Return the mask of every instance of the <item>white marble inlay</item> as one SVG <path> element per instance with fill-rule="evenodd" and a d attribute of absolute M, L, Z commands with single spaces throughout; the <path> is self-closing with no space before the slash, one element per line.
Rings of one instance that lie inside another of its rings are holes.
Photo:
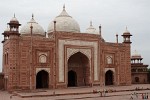
<path fill-rule="evenodd" d="M 110 70 L 115 73 L 115 68 L 105 68 L 105 73 L 109 70 Z"/>
<path fill-rule="evenodd" d="M 86 46 L 93 47 L 94 49 L 94 81 L 97 81 L 99 78 L 98 74 L 99 75 L 98 71 L 99 73 L 98 68 L 98 59 L 97 61 L 98 57 L 98 44 L 97 42 L 93 42 L 78 40 L 59 40 L 58 43 L 59 46 L 58 47 L 59 52 L 58 50 L 59 56 L 59 66 L 57 67 L 59 67 L 58 71 L 59 69 L 59 73 L 58 77 L 59 75 L 58 80 L 60 82 L 65 82 L 64 78 L 65 80 L 65 75 L 64 60 L 64 45 L 73 45 L 82 46 Z M 89 54 L 85 54 L 88 55 L 89 58 L 91 58 L 91 56 L 89 56 Z M 70 55 L 67 55 L 67 61 L 69 56 Z M 88 49 L 87 52 L 89 52 Z M 84 51 L 83 53 L 85 53 Z"/>
<path fill-rule="evenodd" d="M 91 49 L 87 49 L 86 47 L 86 49 L 78 48 L 67 48 L 67 62 L 69 58 L 70 57 L 74 54 L 78 52 L 80 52 L 84 54 L 88 57 L 89 61 L 91 58 Z"/>
<path fill-rule="evenodd" d="M 41 71 L 43 70 L 49 73 L 50 73 L 50 68 L 36 68 L 36 74 Z"/>

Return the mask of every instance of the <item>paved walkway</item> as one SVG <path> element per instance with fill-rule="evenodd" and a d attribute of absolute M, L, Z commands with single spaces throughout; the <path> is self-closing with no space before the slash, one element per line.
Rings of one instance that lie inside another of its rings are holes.
<path fill-rule="evenodd" d="M 83 100 L 85 98 L 90 100 L 94 99 L 93 98 L 96 100 L 97 97 L 97 99 L 102 95 L 105 95 L 100 93 L 98 92 L 101 91 L 106 90 L 110 92 L 106 93 L 105 96 L 109 98 L 109 97 L 113 98 L 117 96 L 123 96 L 128 97 L 135 92 L 140 95 L 143 93 L 148 93 L 149 96 L 150 94 L 150 84 L 140 84 L 140 85 L 122 86 L 114 86 L 98 87 L 99 86 L 91 87 L 81 87 L 71 88 L 63 89 L 47 90 L 43 89 L 31 91 L 24 91 L 18 92 L 20 91 L 15 91 L 11 94 L 5 91 L 0 91 L 0 100 L 8 100 L 12 98 L 16 98 L 12 100 L 34 100 L 34 99 L 39 100 L 66 100 L 67 97 L 68 99 L 69 100 L 74 99 L 78 99 Z M 114 100 L 120 100 L 118 99 L 111 99 Z M 49 99 L 43 99 L 45 98 L 51 98 Z M 21 99 L 22 97 L 24 99 Z M 32 99 L 28 99 L 31 98 L 33 98 Z M 134 90 L 137 89 L 139 90 Z M 18 99 L 19 97 L 20 99 Z M 91 97 L 92 99 L 90 99 Z M 105 100 L 107 100 L 106 98 Z M 54 98 L 56 99 L 53 99 Z"/>
<path fill-rule="evenodd" d="M 150 84 L 142 84 L 138 85 L 124 86 L 114 86 L 98 87 L 99 86 L 91 87 L 79 87 L 71 88 L 63 89 L 43 90 L 42 89 L 38 90 L 29 91 L 19 92 L 16 91 L 13 93 L 21 97 L 35 97 L 39 96 L 37 97 L 48 96 L 52 96 L 67 95 L 72 95 L 87 94 L 91 94 L 99 92 L 101 96 L 102 95 L 104 95 L 104 93 L 102 93 L 101 92 L 104 92 L 102 91 L 106 90 L 108 91 L 107 96 L 119 95 L 132 94 L 128 91 L 132 91 L 131 92 L 136 89 L 140 91 L 137 92 L 141 93 L 140 90 L 146 90 L 150 91 Z"/>

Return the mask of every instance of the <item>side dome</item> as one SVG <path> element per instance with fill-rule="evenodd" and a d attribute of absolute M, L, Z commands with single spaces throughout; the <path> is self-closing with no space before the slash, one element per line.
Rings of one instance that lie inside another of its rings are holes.
<path fill-rule="evenodd" d="M 90 25 L 86 30 L 86 33 L 93 34 L 100 34 L 95 30 L 97 29 L 93 27 L 92 22 L 91 20 Z"/>
<path fill-rule="evenodd" d="M 40 35 L 45 36 L 45 33 L 43 28 L 34 20 L 33 16 L 32 14 L 32 19 L 28 22 L 27 23 L 27 24 L 22 27 L 20 31 L 21 35 L 24 35 L 31 34 L 31 24 L 33 28 L 32 30 L 32 34 L 35 35 Z"/>
<path fill-rule="evenodd" d="M 56 21 L 56 31 L 60 31 L 69 32 L 79 33 L 80 32 L 80 28 L 78 23 L 70 16 L 68 14 L 65 9 L 65 5 L 63 8 L 63 10 L 60 15 L 55 18 L 54 21 Z M 54 22 L 53 21 L 49 24 L 47 32 L 50 33 L 54 31 Z"/>

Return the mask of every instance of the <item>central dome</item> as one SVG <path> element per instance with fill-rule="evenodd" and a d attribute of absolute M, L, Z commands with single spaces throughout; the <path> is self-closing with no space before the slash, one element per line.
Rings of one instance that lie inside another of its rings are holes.
<path fill-rule="evenodd" d="M 64 5 L 63 10 L 60 15 L 55 18 L 54 21 L 56 21 L 56 31 L 60 31 L 69 32 L 79 33 L 80 32 L 80 28 L 78 23 L 70 16 L 68 14 L 65 9 L 65 7 Z M 49 24 L 48 29 L 48 31 L 46 32 L 50 33 L 54 31 L 54 22 L 53 21 Z"/>

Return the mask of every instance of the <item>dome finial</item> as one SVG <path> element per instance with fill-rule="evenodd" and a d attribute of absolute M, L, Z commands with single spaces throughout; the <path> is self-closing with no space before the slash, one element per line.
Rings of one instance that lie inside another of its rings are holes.
<path fill-rule="evenodd" d="M 65 3 L 63 6 L 63 10 L 65 11 Z"/>
<path fill-rule="evenodd" d="M 126 29 L 127 31 L 127 27 L 126 25 Z"/>
<path fill-rule="evenodd" d="M 15 16 L 15 12 L 11 20 L 10 19 L 10 23 L 15 23 L 19 24 L 19 22 Z"/>
<path fill-rule="evenodd" d="M 32 19 L 34 19 L 34 14 L 32 12 Z"/>
<path fill-rule="evenodd" d="M 37 23 L 34 19 L 34 14 L 32 12 L 32 17 L 30 21 L 27 23 Z"/>
<path fill-rule="evenodd" d="M 72 17 L 70 16 L 69 16 L 65 9 L 65 4 L 64 4 L 62 12 L 60 13 L 61 14 L 56 17 L 63 17 L 61 16 L 65 17 L 63 16 L 68 17 Z"/>
<path fill-rule="evenodd" d="M 101 25 L 100 23 L 99 29 L 100 39 L 102 37 L 101 34 Z"/>
<path fill-rule="evenodd" d="M 90 26 L 92 26 L 92 21 L 90 21 Z"/>
<path fill-rule="evenodd" d="M 14 14 L 14 19 L 15 17 L 15 12 Z"/>
<path fill-rule="evenodd" d="M 118 33 L 116 33 L 116 41 L 118 44 Z"/>

